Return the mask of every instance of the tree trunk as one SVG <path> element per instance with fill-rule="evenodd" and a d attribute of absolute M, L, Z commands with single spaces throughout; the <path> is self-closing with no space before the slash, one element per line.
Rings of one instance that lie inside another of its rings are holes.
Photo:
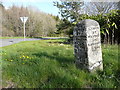
<path fill-rule="evenodd" d="M 114 44 L 114 30 L 112 30 L 112 44 Z"/>
<path fill-rule="evenodd" d="M 104 44 L 107 44 L 107 33 L 105 33 L 104 42 Z"/>

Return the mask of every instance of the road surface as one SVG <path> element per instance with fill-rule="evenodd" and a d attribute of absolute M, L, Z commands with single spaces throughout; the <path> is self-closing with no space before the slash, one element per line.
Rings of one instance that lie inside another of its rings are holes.
<path fill-rule="evenodd" d="M 7 46 L 13 44 L 18 43 L 22 41 L 30 41 L 37 40 L 41 40 L 54 39 L 61 39 L 59 38 L 26 38 L 25 40 L 23 39 L 0 39 L 0 47 Z"/>

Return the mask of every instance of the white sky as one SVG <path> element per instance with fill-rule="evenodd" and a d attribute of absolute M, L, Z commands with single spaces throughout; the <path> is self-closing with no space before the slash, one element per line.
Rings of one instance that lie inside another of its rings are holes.
<path fill-rule="evenodd" d="M 35 7 L 44 12 L 55 15 L 58 15 L 59 10 L 58 9 L 56 6 L 53 6 L 53 1 L 61 1 L 59 0 L 0 0 L 2 2 L 6 9 L 13 5 L 13 4 L 17 6 L 21 6 L 22 5 L 26 7 L 27 6 L 31 6 Z M 111 1 L 116 2 L 120 1 L 120 0 L 83 0 L 88 2 L 91 1 L 99 2 L 102 1 L 102 2 L 106 1 L 110 2 Z M 67 0 L 63 0 L 65 1 Z M 68 0 L 70 1 L 72 0 Z M 78 0 L 74 0 L 76 1 Z"/>

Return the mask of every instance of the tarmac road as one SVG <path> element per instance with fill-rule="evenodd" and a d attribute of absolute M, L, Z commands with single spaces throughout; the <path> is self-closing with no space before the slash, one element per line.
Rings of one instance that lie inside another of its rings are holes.
<path fill-rule="evenodd" d="M 0 47 L 7 46 L 13 44 L 18 43 L 22 41 L 30 41 L 37 40 L 41 40 L 54 39 L 61 39 L 59 38 L 26 38 L 25 40 L 23 39 L 0 39 Z"/>

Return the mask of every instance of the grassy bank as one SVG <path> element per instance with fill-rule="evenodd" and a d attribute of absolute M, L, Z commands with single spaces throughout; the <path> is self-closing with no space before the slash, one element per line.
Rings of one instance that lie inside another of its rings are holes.
<path fill-rule="evenodd" d="M 61 43 L 65 40 L 42 40 L 40 41 L 29 41 L 23 42 L 9 46 L 3 47 L 0 53 L 3 57 L 2 58 L 2 68 L 3 72 L 2 74 L 3 82 L 3 86 L 5 87 L 9 87 L 28 88 L 114 88 L 119 87 L 120 83 L 120 80 L 118 66 L 118 49 L 117 45 L 112 45 L 114 46 L 108 45 L 102 46 L 103 55 L 104 71 L 100 71 L 97 73 L 90 74 L 90 73 L 77 69 L 74 63 L 73 46 L 71 45 Z"/>

